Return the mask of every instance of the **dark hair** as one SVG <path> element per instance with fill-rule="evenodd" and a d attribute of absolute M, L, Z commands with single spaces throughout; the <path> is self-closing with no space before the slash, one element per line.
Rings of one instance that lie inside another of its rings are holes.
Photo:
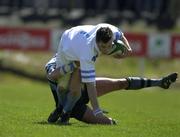
<path fill-rule="evenodd" d="M 98 29 L 96 33 L 96 42 L 100 42 L 100 41 L 104 43 L 106 43 L 111 39 L 113 35 L 112 30 L 108 27 L 102 27 Z"/>

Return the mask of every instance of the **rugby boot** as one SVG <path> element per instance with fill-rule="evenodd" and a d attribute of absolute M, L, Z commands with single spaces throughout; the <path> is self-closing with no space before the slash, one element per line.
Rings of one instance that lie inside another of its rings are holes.
<path fill-rule="evenodd" d="M 171 84 L 175 82 L 178 76 L 178 73 L 171 73 L 173 74 L 169 74 L 168 76 L 162 78 L 162 82 L 160 86 L 161 88 L 168 89 L 169 88 Z"/>
<path fill-rule="evenodd" d="M 60 106 L 58 107 L 49 115 L 48 120 L 49 123 L 54 123 L 60 118 L 62 111 L 63 108 L 64 107 Z"/>

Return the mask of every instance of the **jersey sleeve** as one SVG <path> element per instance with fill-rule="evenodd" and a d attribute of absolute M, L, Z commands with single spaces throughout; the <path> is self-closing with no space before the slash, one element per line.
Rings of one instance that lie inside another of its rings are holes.
<path fill-rule="evenodd" d="M 120 29 L 117 28 L 112 30 L 112 32 L 113 30 L 114 40 L 118 41 L 116 40 L 121 40 L 123 35 L 123 33 Z"/>
<path fill-rule="evenodd" d="M 80 63 L 81 77 L 81 81 L 84 83 L 95 82 L 95 76 L 96 78 L 95 71 L 95 65 L 93 61 L 81 60 Z"/>

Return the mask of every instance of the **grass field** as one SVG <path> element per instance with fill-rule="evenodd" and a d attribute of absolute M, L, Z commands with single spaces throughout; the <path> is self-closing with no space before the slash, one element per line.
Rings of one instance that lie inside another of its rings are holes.
<path fill-rule="evenodd" d="M 109 115 L 114 118 L 118 121 L 118 125 L 114 126 L 92 125 L 83 123 L 71 118 L 72 125 L 68 126 L 51 125 L 46 122 L 47 117 L 54 107 L 53 101 L 49 89 L 48 85 L 42 83 L 31 81 L 21 77 L 13 76 L 9 74 L 4 74 L 0 73 L 0 133 L 0 137 L 70 137 L 138 137 L 180 137 L 180 92 L 178 88 L 172 88 L 166 91 L 159 88 L 155 88 L 137 91 L 117 91 L 108 95 L 106 95 L 100 98 L 100 103 L 103 109 L 110 111 Z"/>

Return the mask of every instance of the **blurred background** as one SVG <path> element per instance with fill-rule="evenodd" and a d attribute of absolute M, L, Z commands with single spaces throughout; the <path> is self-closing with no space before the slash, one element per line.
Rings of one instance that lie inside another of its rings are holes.
<path fill-rule="evenodd" d="M 66 27 L 78 25 L 83 24 L 96 24 L 100 22 L 105 22 L 110 23 L 116 25 L 120 25 L 127 24 L 125 25 L 135 26 L 145 24 L 145 26 L 151 26 L 161 30 L 166 29 L 171 29 L 177 26 L 179 26 L 179 22 L 180 10 L 179 11 L 180 4 L 179 0 L 125 0 L 127 1 L 121 0 L 37 0 L 39 1 L 34 0 L 28 1 L 30 0 L 0 0 L 0 16 L 1 20 L 0 25 L 17 26 L 26 25 L 33 26 L 37 26 L 37 22 L 40 23 L 39 26 L 47 27 Z"/>
<path fill-rule="evenodd" d="M 22 76 L 45 82 L 45 75 L 44 66 L 56 51 L 59 39 L 64 30 L 73 26 L 87 24 L 109 23 L 118 27 L 124 32 L 130 43 L 133 49 L 133 57 L 116 61 L 106 57 L 101 57 L 97 62 L 97 75 L 103 75 L 115 77 L 138 76 L 149 76 L 158 77 L 174 71 L 180 72 L 180 63 L 179 59 L 180 55 L 180 0 L 0 0 L 0 75 L 5 72 Z M 106 70 L 104 67 L 106 63 Z"/>

